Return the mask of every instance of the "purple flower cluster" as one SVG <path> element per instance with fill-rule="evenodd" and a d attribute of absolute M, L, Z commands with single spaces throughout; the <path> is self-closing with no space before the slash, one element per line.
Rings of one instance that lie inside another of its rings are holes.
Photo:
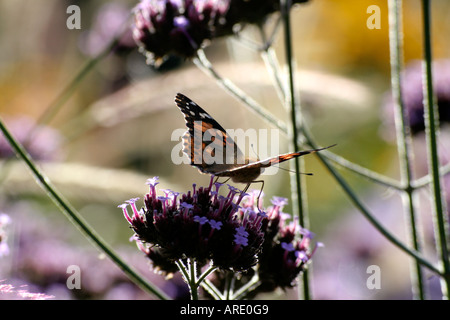
<path fill-rule="evenodd" d="M 129 10 L 126 5 L 118 2 L 107 2 L 100 7 L 93 22 L 90 30 L 85 31 L 82 35 L 80 43 L 80 49 L 86 54 L 90 56 L 96 56 L 106 49 L 107 45 L 122 32 L 123 33 L 117 42 L 117 44 L 113 49 L 115 53 L 126 52 L 136 47 L 136 44 L 132 37 L 131 30 L 128 25 L 127 20 L 129 16 Z M 122 30 L 126 24 L 128 28 L 126 30 Z"/>
<path fill-rule="evenodd" d="M 275 290 L 276 287 L 285 288 L 294 286 L 296 278 L 306 267 L 318 245 L 311 249 L 312 233 L 298 225 L 297 218 L 288 223 L 289 214 L 281 212 L 288 199 L 275 197 L 266 212 L 260 211 L 257 202 L 259 191 L 255 191 L 250 194 L 244 194 L 230 185 L 227 196 L 219 195 L 220 183 L 213 183 L 213 177 L 208 187 L 197 187 L 193 184 L 193 190 L 183 194 L 164 189 L 164 196 L 158 196 L 156 188 L 158 178 L 148 179 L 149 192 L 144 199 L 144 207 L 139 210 L 136 206 L 137 197 L 119 206 L 122 210 L 126 219 L 135 233 L 134 239 L 139 247 L 151 261 L 154 269 L 166 274 L 177 272 L 176 261 L 193 259 L 202 266 L 209 262 L 221 270 L 210 276 L 211 280 L 219 288 L 224 287 L 227 272 L 243 272 L 240 280 L 236 280 L 236 286 L 247 283 L 257 272 L 259 277 L 259 284 L 255 293 Z M 131 206 L 131 215 L 127 209 Z"/>
<path fill-rule="evenodd" d="M 230 186 L 227 196 L 220 195 L 219 190 L 222 184 L 211 181 L 209 186 L 197 188 L 194 183 L 192 191 L 182 194 L 168 190 L 164 190 L 165 196 L 158 196 L 156 191 L 157 177 L 146 182 L 150 188 L 149 193 L 145 195 L 143 208 L 138 210 L 136 206 L 137 197 L 128 201 L 120 206 L 123 210 L 125 217 L 136 234 L 135 238 L 139 247 L 152 261 L 155 268 L 167 273 L 176 271 L 175 262 L 188 258 L 193 259 L 202 266 L 210 261 L 216 266 L 224 270 L 243 271 L 247 270 L 256 264 L 264 239 L 263 227 L 267 218 L 261 213 L 250 212 L 246 213 L 241 212 L 239 205 L 245 194 L 240 193 L 237 189 Z M 127 211 L 127 206 L 131 206 L 132 216 Z"/>
<path fill-rule="evenodd" d="M 313 234 L 308 230 L 301 227 L 295 217 L 288 224 L 287 220 L 290 219 L 290 215 L 281 211 L 287 203 L 287 198 L 273 197 L 272 202 L 272 206 L 267 209 L 267 225 L 265 225 L 265 234 L 262 252 L 259 257 L 259 261 L 257 270 L 260 281 L 260 284 L 256 292 L 267 292 L 272 291 L 279 286 L 282 289 L 294 286 L 296 277 L 304 270 L 318 247 L 323 244 L 318 243 L 311 249 L 311 241 Z M 249 200 L 243 204 L 243 210 L 257 210 L 255 200 L 258 194 L 253 194 Z"/>
<path fill-rule="evenodd" d="M 13 257 L 14 267 L 1 269 L 0 290 L 0 299 L 14 299 L 33 298 L 28 296 L 19 295 L 19 289 L 38 294 L 37 298 L 42 298 L 42 293 L 60 300 L 76 299 L 103 300 L 134 300 L 149 299 L 148 294 L 135 285 L 111 259 L 103 259 L 96 248 L 81 245 L 72 241 L 78 232 L 61 220 L 55 219 L 52 224 L 48 223 L 48 210 L 42 213 L 35 206 L 22 203 L 16 203 L 12 206 L 8 206 L 8 214 L 16 226 L 14 230 L 14 241 L 9 244 L 10 256 L 5 265 L 0 257 L 0 266 L 9 266 L 8 262 Z M 138 250 L 130 251 L 129 246 L 124 247 L 120 246 L 116 248 L 119 255 L 156 286 L 173 299 L 185 299 L 189 297 L 189 293 L 182 279 L 179 275 L 168 281 L 148 270 L 148 265 Z M 81 273 L 81 289 L 68 289 L 67 282 L 70 274 L 67 268 L 72 265 L 79 266 Z M 9 225 L 5 230 L 9 232 Z M 8 290 L 8 294 L 1 289 Z"/>
<path fill-rule="evenodd" d="M 142 0 L 134 9 L 135 20 L 133 28 L 133 36 L 142 51 L 147 57 L 148 63 L 160 65 L 168 54 L 174 54 L 188 58 L 194 56 L 197 50 L 203 47 L 211 40 L 216 37 L 230 35 L 240 28 L 236 28 L 237 25 L 243 25 L 247 23 L 258 23 L 262 21 L 270 14 L 279 10 L 279 0 Z M 306 2 L 309 0 L 297 0 L 292 3 Z"/>
<path fill-rule="evenodd" d="M 186 57 L 190 57 L 194 55 L 196 51 L 202 47 L 206 40 L 212 39 L 215 27 L 223 22 L 224 16 L 228 8 L 228 0 L 202 0 L 204 1 L 188 0 L 184 1 L 178 0 L 143 0 L 134 8 L 135 16 L 135 22 L 133 30 L 133 37 L 137 43 L 147 56 L 149 63 L 154 63 L 159 64 L 167 54 L 172 53 Z"/>

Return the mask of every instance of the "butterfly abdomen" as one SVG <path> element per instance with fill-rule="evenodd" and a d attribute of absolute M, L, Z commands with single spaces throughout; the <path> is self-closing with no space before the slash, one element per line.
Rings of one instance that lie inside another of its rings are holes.
<path fill-rule="evenodd" d="M 231 170 L 223 172 L 216 174 L 216 176 L 226 177 L 230 177 L 234 183 L 249 183 L 257 179 L 260 175 L 262 170 L 260 165 L 258 164 L 253 165 L 255 166 L 248 166 L 241 169 L 237 168 L 235 170 Z"/>

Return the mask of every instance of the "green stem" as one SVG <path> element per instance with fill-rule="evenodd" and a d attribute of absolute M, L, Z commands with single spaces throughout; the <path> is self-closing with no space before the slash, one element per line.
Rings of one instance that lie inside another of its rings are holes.
<path fill-rule="evenodd" d="M 430 175 L 426 175 L 414 181 L 414 188 L 417 189 L 422 188 L 426 186 L 432 182 L 432 178 Z M 450 163 L 447 163 L 447 164 L 441 167 L 439 171 L 440 176 L 444 176 L 450 173 Z"/>
<path fill-rule="evenodd" d="M 226 300 L 231 300 L 232 295 L 233 297 L 234 285 L 234 273 L 230 272 L 228 272 L 225 278 L 225 283 L 224 294 L 223 294 Z"/>
<path fill-rule="evenodd" d="M 326 158 L 345 169 L 361 176 L 366 179 L 385 187 L 394 189 L 398 191 L 404 191 L 406 188 L 406 186 L 400 182 L 396 180 L 366 168 L 350 161 L 342 157 L 327 150 L 321 152 L 324 156 Z"/>
<path fill-rule="evenodd" d="M 423 77 L 425 128 L 426 138 L 427 142 L 429 171 L 432 177 L 431 190 L 433 197 L 434 208 L 435 233 L 437 252 L 439 253 L 444 275 L 441 287 L 442 289 L 443 298 L 448 299 L 450 288 L 450 266 L 447 237 L 448 239 L 448 221 L 446 221 L 446 212 L 444 209 L 439 169 L 439 163 L 437 143 L 437 136 L 439 128 L 439 124 L 438 115 L 433 92 L 432 75 L 431 29 L 431 13 L 429 0 L 422 0 L 423 20 L 424 48 L 424 72 Z"/>
<path fill-rule="evenodd" d="M 198 288 L 199 284 L 197 281 L 197 269 L 196 271 L 197 265 L 195 259 L 192 259 L 188 258 L 187 261 L 187 266 L 185 265 L 181 259 L 174 262 L 177 266 L 189 288 L 190 293 L 191 297 L 191 300 L 198 300 Z"/>
<path fill-rule="evenodd" d="M 96 56 L 87 61 L 85 64 L 72 80 L 62 91 L 51 104 L 47 107 L 45 111 L 40 117 L 36 123 L 43 124 L 47 124 L 60 110 L 72 95 L 77 87 L 82 83 L 82 81 L 91 70 L 101 61 L 106 57 L 116 48 L 125 32 L 127 32 L 131 15 L 131 12 L 129 16 L 120 28 L 120 30 L 117 34 L 105 48 Z M 32 134 L 28 135 L 32 137 Z"/>
<path fill-rule="evenodd" d="M 195 259 L 192 259 L 188 258 L 188 265 L 190 274 L 189 283 L 190 291 L 192 300 L 198 300 L 198 293 L 197 274 L 197 264 Z"/>
<path fill-rule="evenodd" d="M 211 77 L 223 88 L 229 93 L 236 98 L 241 101 L 244 105 L 248 106 L 251 110 L 260 116 L 269 123 L 275 126 L 281 130 L 286 133 L 288 131 L 287 127 L 284 122 L 280 120 L 272 114 L 259 105 L 255 100 L 251 98 L 230 80 L 223 77 L 215 70 L 210 62 L 207 58 L 203 50 L 198 50 L 196 58 L 193 59 L 194 64 L 201 70 Z"/>
<path fill-rule="evenodd" d="M 190 275 L 189 274 L 188 269 L 184 264 L 181 259 L 176 261 L 175 262 L 175 263 L 180 271 L 183 277 L 187 284 L 189 284 Z"/>
<path fill-rule="evenodd" d="M 291 143 L 294 151 L 299 151 L 299 132 L 298 128 L 301 127 L 301 119 L 297 119 L 297 113 L 301 116 L 301 108 L 299 99 L 296 99 L 294 80 L 293 53 L 292 40 L 290 21 L 291 0 L 280 0 L 281 16 L 283 23 L 285 51 L 286 57 L 286 62 L 288 66 L 288 95 L 286 95 L 285 100 L 286 106 L 290 109 L 291 121 Z M 293 205 L 298 213 L 299 223 L 303 227 L 309 229 L 309 224 L 306 207 L 306 195 L 305 187 L 302 182 L 300 163 L 303 160 L 299 158 L 295 158 L 293 162 L 294 164 L 294 173 L 290 177 L 295 179 L 295 183 L 291 183 L 291 192 L 293 196 L 292 198 L 297 200 Z M 310 299 L 309 278 L 309 273 L 306 269 L 302 274 L 302 283 L 303 297 L 306 301 Z"/>
<path fill-rule="evenodd" d="M 248 294 L 249 293 L 258 287 L 261 283 L 259 279 L 258 273 L 254 273 L 256 274 L 250 279 L 250 281 L 237 290 L 233 295 L 232 300 L 237 300 L 245 298 Z"/>
<path fill-rule="evenodd" d="M 220 294 L 220 292 L 212 282 L 207 279 L 203 279 L 205 280 L 201 282 L 202 287 L 206 290 L 212 295 L 215 300 L 225 300 L 225 298 L 221 292 Z"/>
<path fill-rule="evenodd" d="M 217 267 L 211 265 L 206 271 L 205 269 L 205 272 L 198 278 L 197 283 L 199 285 L 203 282 L 210 273 L 214 272 L 217 268 Z"/>
<path fill-rule="evenodd" d="M 145 279 L 119 257 L 109 246 L 87 223 L 82 217 L 60 193 L 56 189 L 51 183 L 49 178 L 37 167 L 31 157 L 22 146 L 14 138 L 6 127 L 0 118 L 0 129 L 9 143 L 16 153 L 19 158 L 23 160 L 48 196 L 77 228 L 115 263 L 131 280 L 145 291 L 154 295 L 161 299 L 169 299 L 162 291 L 148 283 Z"/>
<path fill-rule="evenodd" d="M 409 120 L 407 112 L 404 105 L 401 83 L 401 74 L 403 55 L 403 43 L 401 39 L 402 34 L 402 16 L 401 14 L 402 0 L 389 0 L 389 27 L 391 75 L 391 82 L 394 101 L 397 144 L 399 159 L 400 171 L 402 184 L 405 186 L 405 190 L 402 194 L 402 199 L 406 217 L 409 221 L 409 229 L 410 239 L 413 249 L 420 253 L 420 247 L 417 228 L 417 221 L 414 203 L 414 190 L 412 184 L 413 179 L 412 174 L 412 167 L 411 136 L 409 128 Z M 425 296 L 422 271 L 418 261 L 414 260 L 411 272 L 414 298 L 425 299 Z"/>

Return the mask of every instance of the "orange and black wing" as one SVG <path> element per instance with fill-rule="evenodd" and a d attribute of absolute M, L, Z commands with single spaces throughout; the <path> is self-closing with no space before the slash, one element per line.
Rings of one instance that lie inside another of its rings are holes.
<path fill-rule="evenodd" d="M 175 99 L 176 104 L 184 115 L 186 124 L 187 130 L 183 136 L 183 152 L 188 156 L 191 165 L 197 167 L 201 172 L 211 174 L 235 167 L 234 163 L 243 163 L 243 154 L 223 127 L 211 116 L 197 104 L 187 97 L 178 92 Z"/>

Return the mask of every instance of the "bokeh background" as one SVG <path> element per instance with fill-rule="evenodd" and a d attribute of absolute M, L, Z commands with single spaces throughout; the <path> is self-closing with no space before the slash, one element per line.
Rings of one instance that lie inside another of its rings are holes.
<path fill-rule="evenodd" d="M 160 176 L 162 188 L 186 192 L 192 183 L 205 184 L 210 180 L 187 165 L 174 165 L 171 160 L 171 151 L 177 142 L 171 141 L 172 131 L 184 127 L 184 119 L 173 103 L 176 92 L 182 92 L 200 104 L 226 128 L 272 128 L 231 97 L 189 61 L 173 59 L 158 70 L 148 66 L 129 36 L 123 38 L 119 49 L 100 61 L 80 81 L 61 109 L 48 113 L 49 109 L 82 68 L 105 48 L 137 1 L 0 0 L 0 114 L 17 138 L 24 140 L 37 122 L 41 126 L 28 149 L 63 194 L 82 214 L 95 229 L 134 266 L 174 298 L 187 298 L 187 291 L 179 277 L 168 280 L 150 270 L 144 257 L 129 240 L 132 233 L 117 206 L 125 200 L 146 193 L 146 178 Z M 320 145 L 339 144 L 331 151 L 369 169 L 396 178 L 399 174 L 392 115 L 386 108 L 390 77 L 387 0 L 314 0 L 295 8 L 292 18 L 297 81 L 301 95 L 305 118 Z M 127 280 L 120 270 L 98 252 L 58 210 L 39 187 L 23 164 L 15 160 L 1 141 L 0 184 L 0 211 L 10 216 L 12 222 L 7 226 L 9 254 L 0 257 L 0 284 L 5 283 L 54 296 L 59 299 L 152 299 Z M 316 253 L 312 267 L 312 292 L 315 299 L 411 299 L 410 259 L 381 236 L 352 205 L 318 160 L 312 156 L 305 160 L 306 170 L 315 176 L 306 177 L 311 230 L 325 246 Z M 288 120 L 259 53 L 237 38 L 221 38 L 213 41 L 206 51 L 209 59 L 220 73 L 231 80 L 281 119 Z M 407 242 L 406 225 L 399 195 L 394 191 L 368 181 L 344 169 L 340 171 L 383 225 L 401 239 Z M 407 66 L 422 58 L 421 4 L 419 0 L 404 1 L 404 53 Z M 445 0 L 434 0 L 432 4 L 433 26 L 433 55 L 436 60 L 450 59 L 450 3 Z M 420 229 L 425 256 L 436 263 L 427 188 L 419 192 Z M 280 170 L 277 175 L 265 177 L 265 206 L 272 196 L 290 197 L 289 173 Z M 420 133 L 414 137 L 415 172 L 418 178 L 426 173 L 424 137 Z M 66 288 L 67 266 L 76 264 L 82 269 L 82 290 L 70 290 Z M 81 30 L 70 30 L 66 27 L 67 7 L 76 3 L 81 9 Z M 369 290 L 366 286 L 368 265 L 379 265 L 381 272 L 381 290 Z M 367 29 L 367 7 L 374 4 L 381 8 L 381 29 Z M 427 272 L 425 280 L 428 298 L 440 298 L 438 279 Z M 295 289 L 288 292 L 275 292 L 260 298 L 290 299 L 297 297 Z M 259 41 L 257 31 L 248 26 L 243 33 L 243 38 Z M 273 45 L 282 63 L 284 55 L 281 35 Z M 445 152 L 449 136 L 443 126 L 439 144 Z M 288 140 L 281 135 L 281 152 L 288 152 Z"/>

